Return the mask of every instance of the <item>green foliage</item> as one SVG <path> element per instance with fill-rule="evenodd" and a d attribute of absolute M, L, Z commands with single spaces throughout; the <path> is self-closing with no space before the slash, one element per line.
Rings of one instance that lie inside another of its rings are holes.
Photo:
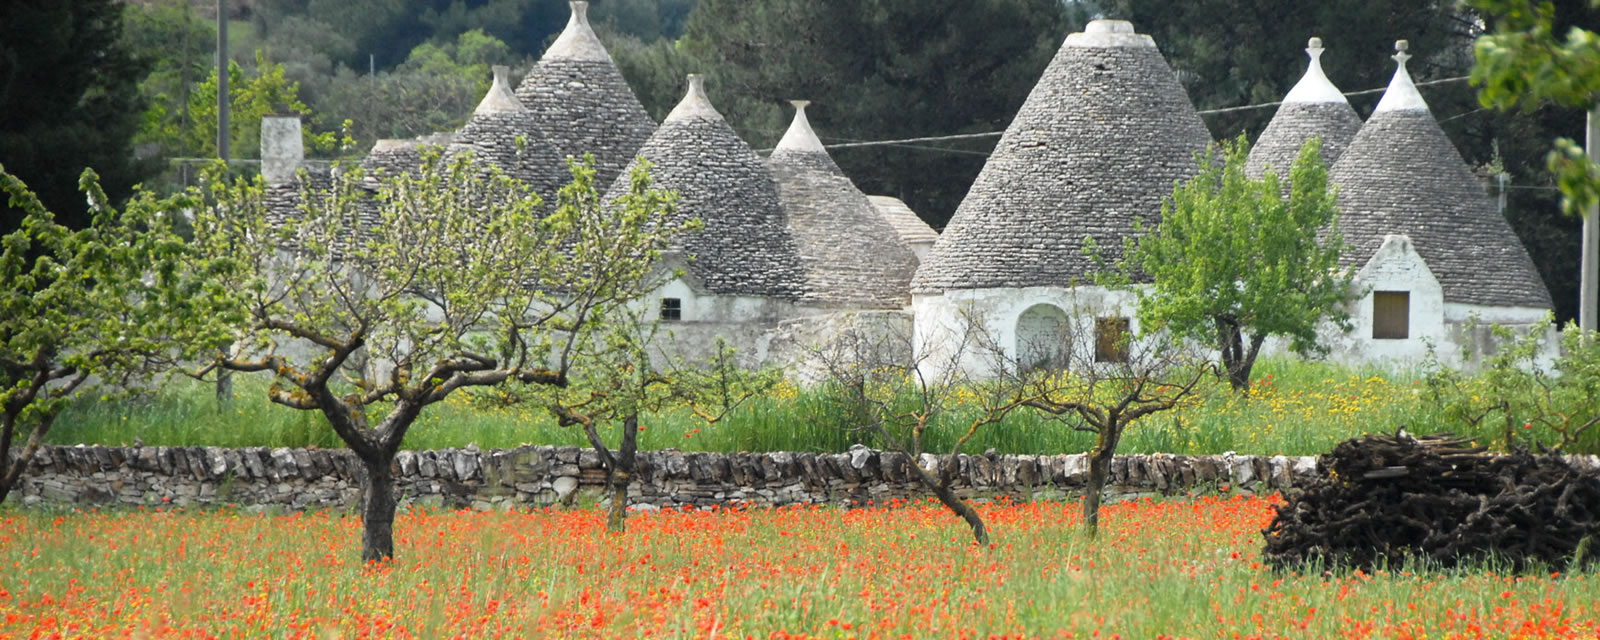
<path fill-rule="evenodd" d="M 1593 451 L 1600 447 L 1600 429 L 1593 429 L 1600 420 L 1600 341 L 1585 338 L 1575 325 L 1569 324 L 1561 335 L 1562 355 L 1549 365 L 1540 360 L 1552 331 L 1549 319 L 1519 332 L 1497 325 L 1482 327 L 1474 317 L 1465 328 L 1467 336 L 1487 336 L 1494 348 L 1493 354 L 1482 359 L 1482 373 L 1471 377 L 1441 363 L 1430 354 L 1427 381 L 1429 398 L 1452 421 L 1475 433 L 1498 433 L 1498 444 L 1505 449 L 1543 447 L 1571 451 Z M 1462 359 L 1468 358 L 1481 346 L 1470 340 L 1463 348 Z"/>
<path fill-rule="evenodd" d="M 1162 208 L 1160 225 L 1152 229 L 1136 221 L 1136 235 L 1125 240 L 1124 259 L 1112 281 L 1125 285 L 1146 276 L 1154 282 L 1136 287 L 1139 321 L 1146 331 L 1168 330 L 1173 336 L 1216 345 L 1235 389 L 1248 390 L 1253 365 L 1263 341 L 1270 336 L 1289 337 L 1291 349 L 1300 354 L 1326 352 L 1317 341 L 1317 327 L 1324 319 L 1348 331 L 1349 321 L 1345 303 L 1355 296 L 1352 271 L 1339 269 L 1339 256 L 1344 247 L 1338 230 L 1336 200 L 1320 157 L 1320 141 L 1313 139 L 1303 147 L 1283 187 L 1275 170 L 1256 180 L 1244 175 L 1250 145 L 1242 137 L 1200 157 L 1200 174 L 1177 188 Z"/>
<path fill-rule="evenodd" d="M 259 157 L 261 119 L 265 116 L 293 114 L 307 116 L 312 112 L 298 97 L 299 84 L 286 78 L 284 66 L 266 60 L 264 52 L 257 51 L 254 72 L 248 74 L 235 60 L 229 62 L 230 128 L 230 153 L 236 157 Z M 152 139 L 168 140 L 174 150 L 192 157 L 215 157 L 217 153 L 216 134 L 218 117 L 217 102 L 218 82 L 213 72 L 192 89 L 189 95 L 189 124 L 185 127 L 165 116 L 165 105 L 156 104 L 145 121 L 158 129 L 145 132 Z M 333 132 L 314 133 L 308 126 L 304 131 L 304 142 L 309 151 L 330 151 L 339 144 L 339 136 Z"/>
<path fill-rule="evenodd" d="M 148 68 L 121 37 L 125 4 L 115 0 L 63 0 L 56 2 L 0 2 L 0 115 L 0 160 L 12 174 L 28 183 L 46 208 L 56 213 L 58 221 L 70 228 L 85 228 L 93 215 L 78 190 L 79 177 L 87 166 L 95 170 L 111 203 L 121 203 L 149 170 L 134 160 L 132 144 L 144 106 L 137 87 Z M 0 235 L 15 229 L 26 214 L 14 206 L 0 206 Z"/>
<path fill-rule="evenodd" d="M 146 382 L 168 351 L 168 335 L 184 320 L 185 296 L 193 291 L 190 274 L 177 268 L 176 256 L 182 252 L 181 240 L 171 233 L 168 215 L 182 204 L 140 193 L 121 211 L 111 206 L 93 171 L 85 170 L 81 183 L 93 216 L 87 228 L 75 231 L 64 227 L 20 179 L 0 167 L 0 191 L 7 193 L 11 207 L 24 213 L 18 229 L 0 238 L 0 332 L 0 501 L 5 498 L 57 417 L 75 394 L 104 388 L 102 399 L 109 400 L 123 388 Z"/>
<path fill-rule="evenodd" d="M 1585 110 L 1592 109 L 1600 98 L 1600 33 L 1575 25 L 1559 38 L 1555 31 L 1555 6 L 1549 2 L 1531 3 L 1519 0 L 1469 0 L 1468 4 L 1492 17 L 1493 32 L 1480 37 L 1474 45 L 1476 64 L 1472 71 L 1472 82 L 1480 86 L 1479 99 L 1484 106 L 1505 110 L 1519 106 L 1530 111 L 1545 103 Z M 1577 141 L 1561 137 L 1546 161 L 1564 197 L 1562 207 L 1567 213 L 1577 215 L 1600 202 L 1600 167 L 1585 153 Z"/>

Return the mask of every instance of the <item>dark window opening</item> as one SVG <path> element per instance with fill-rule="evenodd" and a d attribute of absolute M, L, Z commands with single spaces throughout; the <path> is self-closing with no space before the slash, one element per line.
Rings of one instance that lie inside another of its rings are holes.
<path fill-rule="evenodd" d="M 1128 342 L 1130 330 L 1130 319 L 1125 317 L 1105 317 L 1096 319 L 1095 330 L 1095 362 L 1112 362 L 1119 363 L 1128 361 Z"/>
<path fill-rule="evenodd" d="M 1376 291 L 1373 295 L 1373 304 L 1372 335 L 1373 339 L 1407 339 L 1409 335 L 1409 292 L 1399 291 Z"/>
<path fill-rule="evenodd" d="M 682 318 L 682 303 L 681 299 L 675 298 L 663 298 L 661 302 L 660 315 L 660 319 L 664 321 L 680 321 Z"/>

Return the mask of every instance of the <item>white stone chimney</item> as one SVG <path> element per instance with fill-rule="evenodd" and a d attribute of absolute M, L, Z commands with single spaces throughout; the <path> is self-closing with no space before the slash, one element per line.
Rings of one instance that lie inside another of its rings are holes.
<path fill-rule="evenodd" d="M 266 184 L 279 184 L 291 182 L 304 161 L 304 154 L 301 119 L 297 116 L 267 116 L 262 119 L 260 144 L 261 148 L 261 174 Z"/>

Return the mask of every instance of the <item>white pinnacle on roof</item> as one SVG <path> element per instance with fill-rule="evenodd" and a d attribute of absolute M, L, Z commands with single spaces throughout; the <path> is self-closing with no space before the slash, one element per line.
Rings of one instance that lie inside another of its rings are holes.
<path fill-rule="evenodd" d="M 722 116 L 711 103 L 705 91 L 704 78 L 701 74 L 688 74 L 688 89 L 685 96 L 669 115 L 665 118 L 664 122 L 695 118 L 722 120 Z"/>
<path fill-rule="evenodd" d="M 1309 40 L 1306 51 L 1311 58 L 1306 73 L 1284 98 L 1283 103 L 1343 103 L 1348 104 L 1348 100 L 1326 76 L 1320 62 L 1320 57 L 1324 51 L 1321 39 L 1314 37 Z"/>
<path fill-rule="evenodd" d="M 781 149 L 812 151 L 825 151 L 824 147 L 813 131 L 804 110 L 811 103 L 806 100 L 791 100 L 791 104 L 796 108 L 796 114 L 791 124 L 774 150 Z"/>
<path fill-rule="evenodd" d="M 1429 111 L 1427 104 L 1418 91 L 1406 67 L 1406 61 L 1412 57 L 1406 52 L 1409 43 L 1405 40 L 1398 40 L 1395 45 L 1397 53 L 1392 57 L 1397 63 L 1397 69 L 1383 97 L 1375 108 L 1374 113 L 1389 111 Z"/>
<path fill-rule="evenodd" d="M 510 111 L 515 112 L 526 112 L 526 108 L 516 97 L 509 86 L 507 79 L 509 72 L 508 66 L 497 65 L 493 66 L 493 77 L 492 86 L 473 113 L 498 112 Z"/>
<path fill-rule="evenodd" d="M 576 0 L 570 3 L 571 13 L 568 24 L 558 38 L 544 54 L 544 58 L 550 59 L 559 58 L 564 59 L 611 62 L 611 58 L 588 22 L 587 15 L 588 1 Z"/>

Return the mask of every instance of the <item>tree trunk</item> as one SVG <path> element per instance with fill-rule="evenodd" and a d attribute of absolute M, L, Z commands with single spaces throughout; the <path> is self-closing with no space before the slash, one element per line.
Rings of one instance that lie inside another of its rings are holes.
<path fill-rule="evenodd" d="M 1089 470 L 1084 498 L 1083 522 L 1085 531 L 1092 539 L 1098 532 L 1098 520 L 1104 487 L 1109 477 L 1109 471 L 1120 437 L 1121 426 L 1112 418 L 1107 426 L 1102 428 L 1095 450 L 1091 452 Z"/>
<path fill-rule="evenodd" d="M 0 460 L 0 504 L 4 503 L 9 494 L 18 483 L 42 443 L 43 438 L 52 425 L 56 416 L 53 412 L 43 418 L 29 435 L 28 439 L 13 462 L 10 457 L 18 416 L 14 413 L 7 413 L 4 418 L 4 423 L 0 430 Z"/>
<path fill-rule="evenodd" d="M 965 521 L 972 530 L 975 541 L 981 546 L 988 547 L 990 541 L 985 524 L 981 517 L 973 507 L 965 501 L 956 496 L 954 492 L 947 487 L 935 485 L 931 488 L 941 503 Z"/>
<path fill-rule="evenodd" d="M 365 563 L 387 561 L 394 557 L 393 524 L 397 507 L 394 480 L 391 466 L 394 455 L 380 455 L 376 459 L 363 461 L 367 473 L 365 491 L 363 496 L 362 515 L 363 522 L 362 559 Z"/>
<path fill-rule="evenodd" d="M 624 533 L 628 491 L 636 466 L 637 439 L 639 429 L 637 412 L 625 417 L 622 424 L 621 445 L 610 470 L 609 480 L 612 490 L 612 498 L 607 524 L 608 530 L 617 533 Z"/>
<path fill-rule="evenodd" d="M 614 469 L 610 475 L 610 480 L 612 492 L 610 507 L 607 520 L 607 530 L 614 533 L 626 533 L 626 527 L 625 520 L 626 516 L 628 487 L 631 479 L 629 473 L 620 469 Z"/>
<path fill-rule="evenodd" d="M 954 476 L 955 455 L 953 453 L 948 461 L 940 464 L 937 478 L 926 471 L 916 462 L 920 456 L 904 452 L 910 459 L 910 469 L 924 486 L 931 490 L 944 506 L 964 520 L 971 527 L 976 543 L 987 547 L 990 541 L 984 522 L 975 509 L 949 489 L 948 480 Z"/>

